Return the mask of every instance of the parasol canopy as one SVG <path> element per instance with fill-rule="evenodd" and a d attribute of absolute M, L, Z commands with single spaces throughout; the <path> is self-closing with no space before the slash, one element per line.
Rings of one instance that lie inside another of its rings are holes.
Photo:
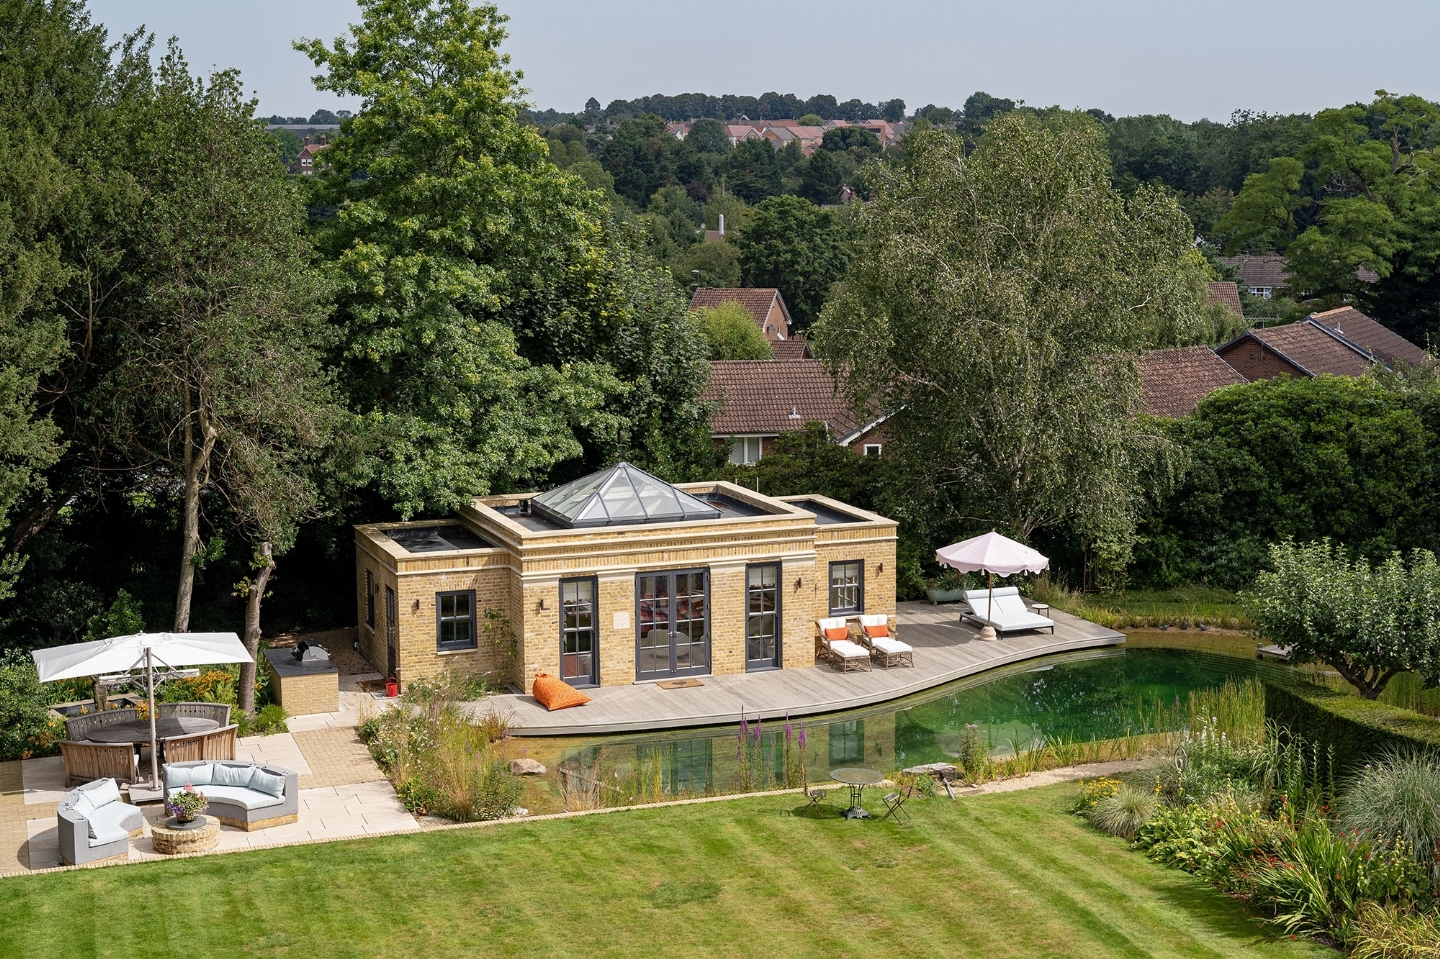
<path fill-rule="evenodd" d="M 946 547 L 936 551 L 936 560 L 942 565 L 964 572 L 982 571 L 1004 577 L 1024 572 L 1038 573 L 1049 567 L 1048 558 L 1027 546 L 993 531 Z"/>

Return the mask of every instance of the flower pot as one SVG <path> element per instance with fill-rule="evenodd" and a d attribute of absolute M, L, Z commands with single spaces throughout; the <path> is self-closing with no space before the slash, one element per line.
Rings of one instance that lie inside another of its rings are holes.
<path fill-rule="evenodd" d="M 927 588 L 926 593 L 927 597 L 932 604 L 936 604 L 963 601 L 965 592 L 964 588 L 950 589 Z"/>

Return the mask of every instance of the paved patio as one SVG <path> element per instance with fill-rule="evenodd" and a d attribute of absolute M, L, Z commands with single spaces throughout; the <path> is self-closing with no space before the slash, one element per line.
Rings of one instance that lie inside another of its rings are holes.
<path fill-rule="evenodd" d="M 336 840 L 378 833 L 419 830 L 422 826 L 400 803 L 393 789 L 358 738 L 354 727 L 361 710 L 351 710 L 353 718 L 332 714 L 328 719 L 352 718 L 348 725 L 313 724 L 313 728 L 269 736 L 238 739 L 236 758 L 273 763 L 300 772 L 300 817 L 297 823 L 248 833 L 230 826 L 222 826 L 218 851 L 319 840 Z M 0 876 L 60 866 L 55 806 L 65 791 L 63 760 L 57 756 L 0 764 Z M 153 852 L 149 827 L 164 816 L 162 805 L 144 805 L 146 822 L 142 836 L 131 840 L 131 862 L 165 857 Z"/>
<path fill-rule="evenodd" d="M 1051 654 L 1124 644 L 1125 635 L 1053 609 L 1055 631 L 1015 633 L 996 640 L 980 640 L 978 627 L 960 621 L 961 604 L 935 606 L 920 602 L 903 602 L 897 606 L 897 638 L 913 646 L 915 666 L 842 673 L 827 665 L 746 674 L 699 677 L 703 686 L 669 690 L 650 682 L 585 690 L 592 701 L 584 706 L 549 712 L 530 695 L 498 695 L 470 705 L 475 716 L 492 710 L 510 717 L 512 734 L 519 736 L 592 735 L 735 723 L 743 708 L 751 719 L 793 718 L 852 709 L 896 699 L 995 668 Z M 809 634 L 791 641 L 798 655 L 809 656 L 814 639 Z"/>

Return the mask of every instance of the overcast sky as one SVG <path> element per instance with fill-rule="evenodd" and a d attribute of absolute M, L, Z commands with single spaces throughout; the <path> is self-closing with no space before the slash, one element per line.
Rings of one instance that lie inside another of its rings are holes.
<path fill-rule="evenodd" d="M 912 109 L 930 103 L 958 107 L 976 89 L 1042 106 L 1099 107 L 1117 115 L 1165 112 L 1182 119 L 1226 119 L 1235 108 L 1300 113 L 1367 99 L 1379 88 L 1440 100 L 1440 72 L 1435 69 L 1440 3 L 1433 0 L 1210 0 L 1201 3 L 1053 0 L 893 0 L 886 4 L 848 0 L 733 0 L 723 4 L 644 0 L 527 0 L 500 4 L 511 18 L 508 50 L 536 106 L 579 111 L 590 95 L 603 103 L 657 93 L 761 94 L 769 90 L 806 97 L 820 93 L 875 102 L 898 96 Z M 334 38 L 360 17 L 352 0 L 90 0 L 93 17 L 110 29 L 113 39 L 143 23 L 162 40 L 177 35 L 193 68 L 239 67 L 263 114 L 308 115 L 319 107 L 356 106 L 312 89 L 310 62 L 289 47 L 295 37 Z"/>

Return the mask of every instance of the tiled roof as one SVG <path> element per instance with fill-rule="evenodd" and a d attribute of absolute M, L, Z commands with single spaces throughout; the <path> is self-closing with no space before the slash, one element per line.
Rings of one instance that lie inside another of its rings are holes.
<path fill-rule="evenodd" d="M 1175 349 L 1152 350 L 1144 354 L 1140 361 L 1143 407 L 1146 412 L 1154 416 L 1176 418 L 1188 415 L 1203 398 L 1223 387 L 1248 382 L 1242 375 L 1208 347 L 1198 346 Z"/>
<path fill-rule="evenodd" d="M 1266 345 L 1313 375 L 1327 374 L 1350 376 L 1361 376 L 1371 368 L 1372 363 L 1368 356 L 1335 336 L 1326 327 L 1307 319 L 1299 322 L 1263 329 L 1250 330 L 1249 334 L 1261 340 Z"/>
<path fill-rule="evenodd" d="M 809 421 L 823 422 L 835 435 L 848 434 L 860 425 L 836 387 L 835 381 L 818 360 L 777 360 L 713 361 L 711 378 L 701 396 L 702 400 L 722 404 L 712 419 L 712 434 L 719 436 L 746 435 L 772 435 L 802 428 Z"/>
<path fill-rule="evenodd" d="M 772 341 L 771 345 L 775 360 L 797 360 L 813 358 L 807 340 L 800 338 L 792 338 L 785 340 Z"/>
<path fill-rule="evenodd" d="M 1207 301 L 1221 304 L 1229 308 L 1237 315 L 1243 315 L 1240 302 L 1237 285 L 1233 282 L 1227 281 L 1206 281 Z"/>
<path fill-rule="evenodd" d="M 1236 269 L 1244 282 L 1250 289 L 1269 288 L 1277 290 L 1288 287 L 1287 262 L 1285 258 L 1277 254 L 1262 254 L 1262 255 L 1231 257 L 1218 257 L 1217 262 Z"/>
<path fill-rule="evenodd" d="M 778 298 L 788 327 L 791 319 L 777 288 L 700 288 L 696 289 L 689 307 L 692 311 L 704 308 L 713 308 L 727 302 L 737 302 L 753 316 L 760 327 L 764 329 L 772 305 Z M 788 329 L 781 333 L 788 335 Z"/>
<path fill-rule="evenodd" d="M 1311 315 L 1310 319 L 1338 333 L 1388 365 L 1392 365 L 1397 359 L 1412 366 L 1430 362 L 1431 358 L 1424 349 L 1414 344 L 1352 307 L 1344 307 Z"/>

